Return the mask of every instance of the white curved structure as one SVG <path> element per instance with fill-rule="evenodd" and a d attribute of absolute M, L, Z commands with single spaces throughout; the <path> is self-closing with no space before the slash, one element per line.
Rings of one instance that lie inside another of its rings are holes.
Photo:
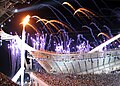
<path fill-rule="evenodd" d="M 17 35 L 14 36 L 6 33 L 1 29 L 0 33 L 1 39 L 2 40 L 10 40 L 15 39 L 19 49 L 21 50 L 21 48 L 22 44 L 20 43 L 22 43 L 20 37 Z M 37 50 L 33 48 L 28 45 L 29 44 L 24 43 L 25 50 L 26 49 L 28 52 L 35 51 Z"/>

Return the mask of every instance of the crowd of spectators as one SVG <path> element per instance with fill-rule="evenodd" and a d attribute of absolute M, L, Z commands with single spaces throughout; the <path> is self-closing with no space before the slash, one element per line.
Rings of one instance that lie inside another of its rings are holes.
<path fill-rule="evenodd" d="M 107 73 L 95 74 L 83 74 L 79 75 L 73 74 L 51 74 L 44 72 L 33 72 L 33 74 L 41 80 L 45 82 L 47 84 L 49 85 L 47 86 L 120 86 L 120 73 L 109 73 L 105 74 Z M 6 76 L 4 74 L 0 73 L 0 86 L 18 86 L 17 84 L 11 81 L 11 79 L 10 79 Z"/>
<path fill-rule="evenodd" d="M 12 79 L 10 79 L 5 75 L 2 73 L 0 73 L 0 86 L 19 86 L 17 84 L 12 81 L 10 80 Z"/>
<path fill-rule="evenodd" d="M 120 86 L 120 73 L 113 73 L 105 74 L 107 73 L 97 74 L 87 74 L 77 75 L 73 74 L 75 75 L 71 74 L 54 74 L 42 73 L 34 72 L 33 74 L 39 78 L 39 79 L 43 81 L 50 86 Z"/>

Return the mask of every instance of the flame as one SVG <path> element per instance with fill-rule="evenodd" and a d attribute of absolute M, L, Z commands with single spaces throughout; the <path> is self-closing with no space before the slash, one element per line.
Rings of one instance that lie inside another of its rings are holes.
<path fill-rule="evenodd" d="M 49 25 L 44 24 L 49 21 L 47 19 L 43 19 L 37 16 L 32 16 L 32 18 L 37 18 L 38 19 L 36 23 L 41 22 L 45 25 L 50 32 L 51 34 L 52 32 L 48 26 Z"/>
<path fill-rule="evenodd" d="M 67 5 L 73 9 L 75 12 L 75 9 L 71 4 L 67 2 L 63 2 L 62 5 L 66 4 Z"/>
<path fill-rule="evenodd" d="M 67 29 L 68 27 L 68 31 L 69 29 L 72 33 L 73 32 L 68 26 L 57 20 L 49 20 L 51 21 L 46 21 L 48 22 L 44 25 L 48 25 L 46 24 L 54 22 L 66 27 Z"/>
<path fill-rule="evenodd" d="M 88 19 L 90 19 L 90 16 L 86 13 L 85 12 L 87 12 L 93 15 L 93 16 L 96 16 L 94 13 L 84 8 L 79 8 L 74 12 L 74 16 L 76 13 L 80 12 L 85 15 L 86 17 L 88 17 Z M 86 11 L 84 12 L 84 11 Z"/>
<path fill-rule="evenodd" d="M 98 36 L 103 35 L 109 39 L 111 38 L 106 34 L 102 32 L 97 35 Z"/>
<path fill-rule="evenodd" d="M 24 25 L 22 26 L 25 26 L 29 23 L 30 19 L 30 15 L 27 15 L 23 20 L 22 24 Z"/>

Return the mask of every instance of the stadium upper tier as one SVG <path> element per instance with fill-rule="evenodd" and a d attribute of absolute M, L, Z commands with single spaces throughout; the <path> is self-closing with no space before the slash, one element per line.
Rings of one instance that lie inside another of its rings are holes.
<path fill-rule="evenodd" d="M 80 74 L 93 73 L 110 72 L 120 68 L 120 50 L 111 50 L 109 51 L 100 52 L 88 53 L 82 53 L 84 54 L 76 53 L 63 54 L 57 53 L 59 54 L 50 52 L 47 53 L 46 51 L 36 51 L 32 53 L 32 56 L 36 58 L 36 59 L 39 63 L 47 72 L 52 73 L 68 73 L 73 74 L 71 73 Z"/>

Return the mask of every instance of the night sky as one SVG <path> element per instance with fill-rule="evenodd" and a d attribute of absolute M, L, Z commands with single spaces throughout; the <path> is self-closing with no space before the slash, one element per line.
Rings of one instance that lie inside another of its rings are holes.
<path fill-rule="evenodd" d="M 111 30 L 113 35 L 116 35 L 119 31 L 120 33 L 120 10 L 119 6 L 120 2 L 119 0 L 95 0 L 96 1 L 96 3 L 99 7 L 102 10 L 100 10 L 96 7 L 95 3 L 91 2 L 94 1 L 94 0 L 77 0 L 82 6 L 91 10 L 98 14 L 104 15 L 106 16 L 102 16 L 101 20 L 98 21 L 109 26 Z M 53 15 L 53 14 L 48 7 L 45 6 L 43 7 L 34 8 L 34 9 L 22 12 L 16 13 L 10 18 L 11 20 L 11 22 L 10 22 L 7 20 L 4 24 L 3 30 L 8 33 L 13 32 L 13 33 L 17 32 L 19 36 L 20 35 L 22 31 L 22 25 L 20 25 L 20 23 L 24 17 L 28 14 L 32 16 L 35 15 L 40 16 L 38 17 L 44 18 L 49 20 L 54 19 L 56 19 L 55 15 Z M 32 6 L 37 6 L 39 4 L 48 4 L 53 6 L 63 13 L 66 17 L 67 18 L 70 20 L 71 24 L 75 27 L 77 32 L 79 32 L 83 34 L 89 34 L 88 32 L 83 30 L 79 30 L 80 27 L 81 29 L 81 25 L 78 24 L 78 22 L 74 21 L 72 15 L 70 15 L 68 11 L 67 13 L 66 10 L 59 4 L 52 0 L 42 0 L 38 2 L 35 3 L 34 0 L 29 4 L 25 3 L 21 5 L 22 4 L 17 4 L 15 7 L 18 9 L 20 9 Z M 1 57 L 0 64 L 0 72 L 2 72 L 7 75 L 10 76 L 11 72 L 11 59 L 9 53 L 11 52 L 7 49 L 6 45 L 9 43 L 4 41 L 2 46 L 0 46 L 0 59 Z M 67 1 L 72 4 L 75 8 L 76 8 L 80 7 L 73 1 L 75 0 L 55 0 L 58 1 L 61 3 L 65 1 Z M 31 29 L 27 30 L 26 31 L 32 34 L 36 32 L 35 31 Z M 35 27 L 39 29 L 39 25 L 34 25 Z M 35 22 L 29 22 L 33 24 Z M 64 19 L 60 18 L 64 21 Z M 105 3 L 101 2 L 104 1 Z M 59 13 L 58 16 L 60 16 Z M 104 19 L 104 23 L 103 21 Z M 104 14 L 101 14 L 102 13 Z M 83 24 L 84 26 L 84 23 Z"/>

